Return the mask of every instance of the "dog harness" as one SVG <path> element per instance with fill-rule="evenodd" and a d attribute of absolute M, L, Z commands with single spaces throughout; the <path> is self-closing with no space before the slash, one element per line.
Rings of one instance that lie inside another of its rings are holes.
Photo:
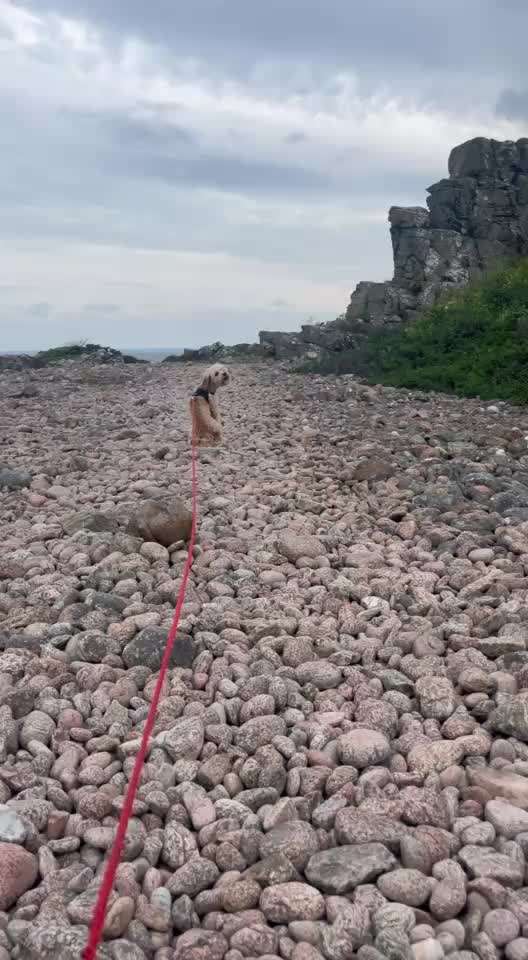
<path fill-rule="evenodd" d="M 193 398 L 204 398 L 209 404 L 209 391 L 202 387 L 198 387 L 193 394 Z"/>

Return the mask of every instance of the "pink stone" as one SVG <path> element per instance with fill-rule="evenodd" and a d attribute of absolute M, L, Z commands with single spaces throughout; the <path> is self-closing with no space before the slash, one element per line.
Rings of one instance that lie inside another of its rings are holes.
<path fill-rule="evenodd" d="M 35 856 L 16 844 L 6 843 L 0 843 L 0 911 L 6 911 L 17 901 L 19 897 L 30 889 L 36 881 L 38 873 L 38 863 Z"/>

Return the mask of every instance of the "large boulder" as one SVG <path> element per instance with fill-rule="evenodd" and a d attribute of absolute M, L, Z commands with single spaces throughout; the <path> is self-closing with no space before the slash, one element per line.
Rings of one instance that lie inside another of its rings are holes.
<path fill-rule="evenodd" d="M 30 485 L 32 480 L 32 476 L 30 472 L 24 469 L 12 467 L 7 465 L 0 465 L 0 489 L 6 489 L 10 491 L 21 489 Z"/>
<path fill-rule="evenodd" d="M 318 538 L 310 534 L 300 533 L 290 530 L 285 530 L 279 537 L 277 543 L 277 548 L 279 553 L 292 563 L 296 562 L 302 558 L 306 558 L 315 559 L 319 557 L 324 556 L 326 552 L 324 546 Z"/>
<path fill-rule="evenodd" d="M 32 887 L 38 877 L 38 862 L 34 855 L 15 843 L 9 842 L 0 844 L 0 910 L 5 911 L 11 907 L 17 901 L 19 897 Z"/>
<path fill-rule="evenodd" d="M 97 533 L 106 532 L 115 533 L 118 528 L 117 520 L 100 511 L 87 509 L 83 509 L 65 517 L 63 521 L 63 526 L 64 530 L 68 535 L 72 535 L 81 530 Z"/>
<path fill-rule="evenodd" d="M 307 360 L 353 349 L 367 329 L 412 320 L 450 291 L 474 280 L 498 261 L 528 254 L 528 139 L 502 142 L 478 137 L 454 148 L 449 158 L 449 176 L 428 188 L 427 207 L 390 207 L 389 217 L 394 266 L 393 278 L 384 282 L 361 281 L 353 291 L 345 314 L 336 321 L 303 326 L 301 332 L 262 331 L 259 335 L 261 345 L 266 346 L 277 360 Z"/>
<path fill-rule="evenodd" d="M 171 496 L 146 499 L 135 508 L 128 524 L 127 532 L 148 542 L 156 542 L 168 547 L 176 542 L 189 540 L 192 526 L 192 514 L 180 498 Z"/>
<path fill-rule="evenodd" d="M 135 635 L 124 648 L 122 654 L 123 660 L 127 668 L 139 666 L 144 666 L 155 672 L 160 669 L 168 638 L 168 630 L 158 626 L 148 626 Z M 190 636 L 181 634 L 176 636 L 170 660 L 170 667 L 191 668 L 197 652 L 195 643 Z"/>

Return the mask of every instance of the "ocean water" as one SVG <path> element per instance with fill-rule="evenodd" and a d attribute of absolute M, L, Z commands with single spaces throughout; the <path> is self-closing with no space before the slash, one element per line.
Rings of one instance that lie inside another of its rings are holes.
<path fill-rule="evenodd" d="M 146 348 L 141 347 L 135 348 L 123 348 L 119 347 L 122 353 L 126 354 L 151 362 L 161 362 L 167 355 L 178 355 L 184 352 L 181 348 Z"/>
<path fill-rule="evenodd" d="M 167 355 L 178 355 L 184 352 L 181 348 L 160 348 L 162 347 L 152 348 L 141 347 L 135 348 L 117 347 L 123 354 L 127 354 L 151 362 L 161 362 Z M 28 356 L 32 356 L 39 351 L 31 350 L 0 350 L 0 356 L 15 356 L 23 354 Z"/>

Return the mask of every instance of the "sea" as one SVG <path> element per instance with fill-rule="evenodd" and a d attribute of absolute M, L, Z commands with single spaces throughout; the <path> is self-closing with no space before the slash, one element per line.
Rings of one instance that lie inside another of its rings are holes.
<path fill-rule="evenodd" d="M 117 347 L 123 354 L 127 354 L 152 363 L 161 362 L 166 356 L 173 355 L 179 355 L 183 353 L 183 348 L 164 348 L 158 347 L 154 348 L 138 347 L 133 348 L 123 347 Z M 0 349 L 0 356 L 16 356 L 21 354 L 29 356 L 34 355 L 38 351 L 24 350 L 6 350 L 4 351 Z"/>
<path fill-rule="evenodd" d="M 179 355 L 183 353 L 183 349 L 179 348 L 144 348 L 140 347 L 136 348 L 123 348 L 119 347 L 122 353 L 130 355 L 153 363 L 162 361 L 166 356 L 173 355 Z"/>

